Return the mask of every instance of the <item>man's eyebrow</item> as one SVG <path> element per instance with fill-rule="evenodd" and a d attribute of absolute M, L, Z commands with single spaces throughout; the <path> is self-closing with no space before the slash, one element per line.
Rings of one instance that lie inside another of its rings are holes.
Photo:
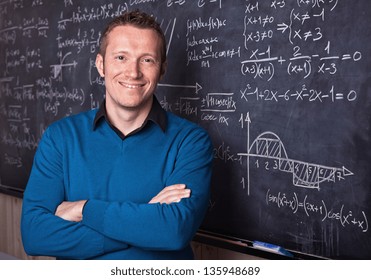
<path fill-rule="evenodd" d="M 115 55 L 116 54 L 128 54 L 128 52 L 124 50 L 119 50 L 115 51 L 110 52 Z"/>
<path fill-rule="evenodd" d="M 146 52 L 142 54 L 139 57 L 149 56 L 154 58 L 158 60 L 158 56 L 159 57 L 156 53 Z M 128 51 L 122 50 L 118 50 L 117 51 L 113 51 L 110 53 L 114 55 L 123 54 L 130 55 L 130 52 Z"/>

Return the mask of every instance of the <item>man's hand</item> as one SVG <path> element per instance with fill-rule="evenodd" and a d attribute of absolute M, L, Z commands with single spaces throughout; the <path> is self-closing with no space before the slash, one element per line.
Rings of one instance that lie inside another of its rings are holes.
<path fill-rule="evenodd" d="M 163 204 L 163 203 L 167 204 L 176 203 L 180 202 L 182 198 L 190 198 L 191 190 L 186 188 L 186 185 L 182 184 L 176 184 L 164 188 L 164 189 L 153 198 L 150 200 L 149 204 L 159 203 Z M 83 207 L 87 200 L 82 200 L 73 202 L 67 201 L 62 202 L 57 208 L 55 215 L 61 218 L 69 221 L 78 222 L 82 221 L 82 213 Z"/>
<path fill-rule="evenodd" d="M 185 198 L 189 198 L 191 193 L 191 190 L 186 188 L 186 185 L 182 184 L 176 184 L 164 188 L 164 189 L 153 198 L 151 200 L 148 204 L 157 203 L 166 204 L 177 203 L 181 201 L 181 199 Z"/>
<path fill-rule="evenodd" d="M 76 222 L 80 222 L 82 219 L 82 213 L 83 207 L 86 202 L 86 200 L 80 200 L 82 201 L 77 201 L 73 202 L 65 201 L 60 204 L 57 208 L 55 215 L 63 219 L 70 221 Z"/>

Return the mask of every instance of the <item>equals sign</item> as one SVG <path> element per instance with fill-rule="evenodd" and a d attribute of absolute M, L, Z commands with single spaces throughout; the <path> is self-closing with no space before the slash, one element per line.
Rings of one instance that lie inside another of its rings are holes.
<path fill-rule="evenodd" d="M 342 60 L 347 60 L 351 59 L 351 58 L 350 54 L 345 54 L 342 56 Z"/>
<path fill-rule="evenodd" d="M 336 93 L 335 98 L 337 100 L 342 100 L 344 98 L 344 94 L 342 93 Z"/>

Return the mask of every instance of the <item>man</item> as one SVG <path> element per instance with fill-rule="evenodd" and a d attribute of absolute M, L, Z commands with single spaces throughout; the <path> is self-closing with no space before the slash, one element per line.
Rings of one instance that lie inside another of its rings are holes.
<path fill-rule="evenodd" d="M 106 100 L 99 110 L 93 110 L 63 119 L 52 124 L 45 132 L 36 153 L 32 170 L 24 195 L 21 226 L 23 243 L 27 254 L 55 256 L 59 259 L 190 259 L 194 257 L 189 243 L 201 223 L 207 208 L 211 173 L 212 147 L 207 133 L 200 127 L 163 110 L 154 96 L 156 85 L 165 73 L 166 63 L 166 48 L 165 38 L 159 26 L 153 18 L 142 12 L 134 11 L 122 15 L 111 22 L 102 36 L 100 49 L 96 59 L 96 66 L 100 75 L 105 78 Z"/>

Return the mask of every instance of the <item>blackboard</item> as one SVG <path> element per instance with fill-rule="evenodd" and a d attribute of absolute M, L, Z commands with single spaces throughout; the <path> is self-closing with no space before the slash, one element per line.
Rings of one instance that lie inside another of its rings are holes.
<path fill-rule="evenodd" d="M 163 108 L 200 124 L 209 132 L 214 146 L 214 170 L 209 210 L 200 230 L 240 240 L 259 240 L 280 245 L 290 250 L 321 257 L 340 259 L 371 259 L 371 129 L 371 3 L 367 0 L 266 1 L 180 0 L 77 1 L 13 0 L 0 2 L 0 118 L 1 130 L 0 153 L 0 183 L 2 192 L 22 193 L 26 184 L 37 145 L 46 127 L 54 120 L 99 106 L 104 98 L 104 83 L 95 69 L 94 62 L 102 30 L 107 22 L 124 11 L 138 8 L 153 14 L 161 24 L 167 37 L 168 72 L 159 85 L 156 94 Z"/>

